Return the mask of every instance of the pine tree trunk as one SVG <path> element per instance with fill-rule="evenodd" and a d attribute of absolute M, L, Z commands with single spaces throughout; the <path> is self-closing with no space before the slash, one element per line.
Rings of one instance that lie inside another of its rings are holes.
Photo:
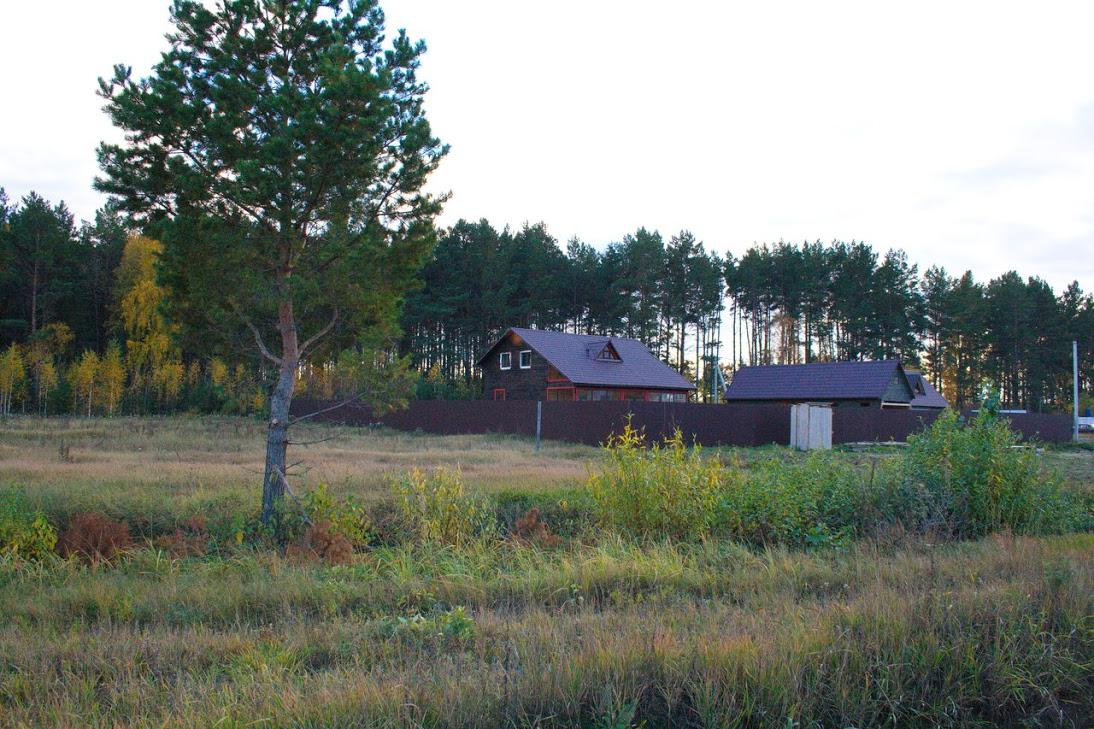
<path fill-rule="evenodd" d="M 299 361 L 299 348 L 292 301 L 287 299 L 279 303 L 278 326 L 282 341 L 282 350 L 279 377 L 270 400 L 271 413 L 268 428 L 261 518 L 264 525 L 269 526 L 273 520 L 280 501 L 284 495 L 284 481 L 288 440 L 289 416 Z"/>
<path fill-rule="evenodd" d="M 33 265 L 32 280 L 31 303 L 31 323 L 30 332 L 32 337 L 37 332 L 38 286 L 38 262 L 36 258 Z"/>

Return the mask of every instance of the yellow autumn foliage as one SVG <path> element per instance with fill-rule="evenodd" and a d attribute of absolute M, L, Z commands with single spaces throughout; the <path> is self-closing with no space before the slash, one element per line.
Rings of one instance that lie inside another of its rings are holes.
<path fill-rule="evenodd" d="M 13 343 L 0 357 L 0 414 L 9 414 L 16 396 L 20 394 L 22 386 L 25 380 L 26 370 L 20 348 L 17 344 Z"/>
<path fill-rule="evenodd" d="M 102 410 L 109 415 L 113 415 L 119 404 L 124 390 L 126 374 L 119 347 L 112 343 L 108 348 L 99 364 L 97 375 L 98 383 L 97 391 L 99 404 Z"/>
<path fill-rule="evenodd" d="M 116 283 L 122 323 L 126 334 L 126 357 L 128 366 L 136 381 L 140 374 L 154 372 L 173 355 L 172 336 L 174 328 L 162 315 L 162 306 L 168 290 L 156 282 L 155 262 L 162 249 L 162 243 L 144 236 L 131 236 L 127 241 L 116 274 Z"/>
<path fill-rule="evenodd" d="M 91 415 L 95 397 L 95 391 L 99 367 L 99 358 L 93 350 L 87 350 L 69 369 L 68 378 L 72 389 L 74 413 L 86 412 L 87 417 Z"/>

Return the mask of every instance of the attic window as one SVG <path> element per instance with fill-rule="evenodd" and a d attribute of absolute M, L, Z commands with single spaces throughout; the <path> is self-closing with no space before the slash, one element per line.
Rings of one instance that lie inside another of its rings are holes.
<path fill-rule="evenodd" d="M 531 357 L 532 353 L 531 350 L 523 350 L 519 352 L 519 365 L 520 369 L 531 369 Z"/>
<path fill-rule="evenodd" d="M 507 351 L 505 352 L 501 352 L 499 358 L 499 368 L 503 370 L 507 370 L 511 369 L 512 363 L 512 353 Z"/>
<path fill-rule="evenodd" d="M 603 346 L 595 356 L 595 360 L 613 362 L 620 362 L 621 358 L 611 342 L 609 342 Z"/>

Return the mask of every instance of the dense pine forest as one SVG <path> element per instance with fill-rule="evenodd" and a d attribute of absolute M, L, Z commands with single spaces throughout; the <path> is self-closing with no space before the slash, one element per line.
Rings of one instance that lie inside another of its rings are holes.
<path fill-rule="evenodd" d="M 569 240 L 564 250 L 542 224 L 500 231 L 484 221 L 460 221 L 442 236 L 432 261 L 422 271 L 423 286 L 407 299 L 403 323 L 408 348 L 422 368 L 455 393 L 474 393 L 474 362 L 491 340 L 512 325 L 634 337 L 700 385 L 700 392 L 709 393 L 715 363 L 729 379 L 737 365 L 890 358 L 921 367 L 954 404 L 972 405 L 986 387 L 998 387 L 1006 404 L 1036 410 L 1066 408 L 1071 386 L 1070 341 L 1080 341 L 1083 390 L 1089 392 L 1094 376 L 1094 301 L 1075 282 L 1058 294 L 1042 279 L 1010 272 L 984 283 L 969 272 L 955 276 L 936 266 L 921 273 L 899 249 L 881 254 L 863 242 L 754 245 L 741 255 L 718 256 L 686 230 L 666 238 L 643 228 L 600 250 L 579 240 Z"/>
<path fill-rule="evenodd" d="M 740 255 L 720 255 L 687 230 L 668 236 L 642 228 L 602 247 L 574 239 L 562 244 L 541 224 L 499 230 L 484 220 L 459 222 L 442 233 L 417 287 L 403 302 L 399 338 L 389 338 L 391 351 L 379 357 L 366 345 L 320 352 L 301 371 L 301 391 L 319 396 L 339 393 L 341 380 L 365 381 L 415 397 L 476 397 L 475 361 L 490 342 L 511 325 L 640 338 L 660 357 L 699 384 L 703 400 L 716 390 L 715 367 L 728 381 L 737 365 L 894 357 L 923 369 L 951 402 L 963 406 L 975 403 L 986 387 L 998 387 L 1006 405 L 1040 411 L 1067 408 L 1070 395 L 1070 341 L 1079 340 L 1082 390 L 1094 390 L 1094 299 L 1075 282 L 1058 293 L 1039 277 L 1010 272 L 987 281 L 933 267 L 921 272 L 901 250 L 878 251 L 866 243 L 837 241 L 754 245 Z M 171 290 L 156 276 L 157 240 L 134 234 L 120 215 L 104 208 L 89 222 L 77 223 L 69 209 L 32 193 L 15 202 L 0 191 L 0 408 L 5 412 L 90 413 L 197 411 L 261 412 L 272 375 L 245 337 L 201 330 L 199 321 L 171 321 Z"/>

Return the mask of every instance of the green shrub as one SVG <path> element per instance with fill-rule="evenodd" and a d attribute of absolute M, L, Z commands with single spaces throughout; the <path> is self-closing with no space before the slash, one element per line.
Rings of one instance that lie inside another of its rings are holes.
<path fill-rule="evenodd" d="M 381 619 L 378 624 L 378 633 L 385 639 L 397 639 L 413 645 L 433 641 L 455 644 L 464 644 L 473 640 L 477 632 L 475 621 L 462 606 L 457 606 L 449 610 L 427 617 L 419 613 L 406 617 L 402 616 Z"/>
<path fill-rule="evenodd" d="M 588 486 L 599 522 L 622 532 L 646 536 L 665 536 L 682 539 L 699 537 L 707 533 L 713 522 L 722 473 L 721 464 L 715 459 L 703 459 L 700 446 L 687 447 L 679 430 L 661 444 L 655 442 L 647 447 L 645 436 L 627 423 L 621 434 L 613 434 L 606 445 L 607 460 L 599 472 L 589 477 Z"/>
<path fill-rule="evenodd" d="M 717 512 L 717 530 L 734 538 L 755 544 L 785 544 L 812 548 L 842 544 L 863 527 L 862 519 L 869 513 L 865 474 L 860 468 L 832 454 L 816 452 L 801 460 L 769 459 L 755 463 L 745 472 L 737 470 L 724 477 Z"/>
<path fill-rule="evenodd" d="M 959 537 L 974 537 L 1004 528 L 1020 533 L 1054 533 L 1090 528 L 1090 515 L 1074 495 L 1061 489 L 1059 477 L 1043 465 L 1034 448 L 1021 447 L 1019 435 L 1011 430 L 1007 421 L 986 411 L 967 423 L 950 410 L 940 416 L 925 432 L 909 439 L 910 447 L 903 461 L 903 478 L 899 488 L 890 494 L 885 511 L 902 513 L 906 523 L 920 531 L 937 531 Z"/>
<path fill-rule="evenodd" d="M 0 556 L 9 556 L 28 559 L 39 559 L 53 552 L 57 542 L 57 532 L 43 514 L 31 508 L 22 493 L 10 489 L 0 490 Z"/>
<path fill-rule="evenodd" d="M 506 532 L 511 532 L 519 519 L 533 509 L 537 509 L 541 519 L 550 525 L 552 533 L 562 536 L 575 537 L 587 531 L 593 524 L 593 513 L 595 504 L 586 488 L 561 488 L 548 491 L 532 491 L 509 490 L 493 493 L 492 497 L 495 507 L 499 526 Z"/>
<path fill-rule="evenodd" d="M 323 524 L 325 532 L 347 538 L 354 547 L 370 543 L 373 533 L 371 520 L 366 510 L 351 498 L 340 498 L 333 494 L 325 483 L 318 487 L 301 495 L 298 501 L 287 495 L 280 504 L 280 538 L 284 541 L 295 541 L 300 539 L 311 525 Z M 247 532 L 241 528 L 241 534 Z"/>
<path fill-rule="evenodd" d="M 466 543 L 477 537 L 490 536 L 497 529 L 494 509 L 488 501 L 470 494 L 465 490 L 459 470 L 438 468 L 429 475 L 416 468 L 392 481 L 392 487 L 398 501 L 401 515 L 422 542 L 430 542 L 456 546 Z"/>

